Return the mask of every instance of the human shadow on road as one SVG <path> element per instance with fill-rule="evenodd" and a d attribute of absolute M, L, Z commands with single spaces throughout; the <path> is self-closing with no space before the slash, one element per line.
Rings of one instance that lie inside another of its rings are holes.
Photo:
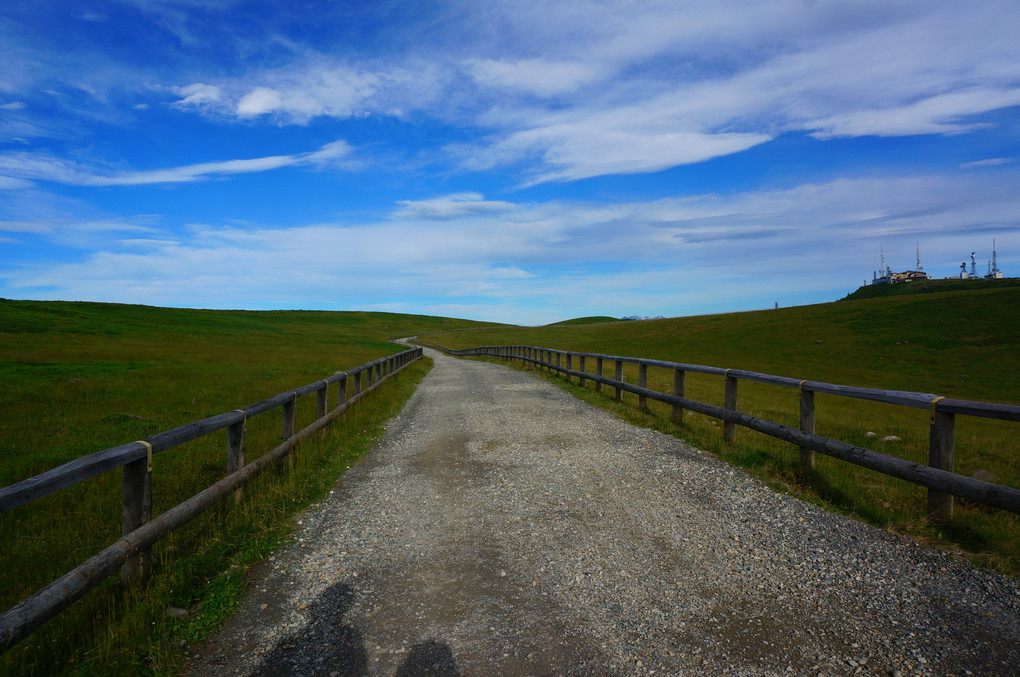
<path fill-rule="evenodd" d="M 339 583 L 326 589 L 310 611 L 313 621 L 281 640 L 252 673 L 250 677 L 282 677 L 296 675 L 337 675 L 341 677 L 359 676 L 368 673 L 368 661 L 362 632 L 343 621 L 353 605 L 355 596 L 354 589 L 346 584 Z M 395 677 L 461 677 L 461 672 L 448 645 L 431 639 L 415 645 L 395 673 Z"/>
<path fill-rule="evenodd" d="M 295 675 L 338 675 L 342 676 L 361 675 L 367 673 L 367 657 L 362 634 L 355 628 L 344 623 L 344 617 L 354 602 L 354 590 L 348 585 L 338 583 L 325 591 L 312 610 L 313 621 L 281 640 L 252 673 L 252 677 L 281 677 Z"/>
<path fill-rule="evenodd" d="M 451 650 L 448 645 L 431 640 L 427 640 L 414 646 L 408 656 L 395 673 L 395 677 L 460 677 L 461 673 Z"/>

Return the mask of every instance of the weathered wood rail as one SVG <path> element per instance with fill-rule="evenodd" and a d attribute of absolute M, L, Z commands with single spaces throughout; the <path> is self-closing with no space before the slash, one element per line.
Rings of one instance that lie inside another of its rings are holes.
<path fill-rule="evenodd" d="M 737 424 L 799 446 L 801 463 L 813 468 L 815 451 L 928 488 L 927 512 L 934 521 L 947 521 L 953 517 L 953 496 L 1020 514 L 1020 489 L 953 473 L 956 414 L 1020 422 L 1020 406 L 955 399 L 926 393 L 853 387 L 772 375 L 750 371 L 621 356 L 577 352 L 522 345 L 488 346 L 455 350 L 432 344 L 424 344 L 455 356 L 483 356 L 524 362 L 578 379 L 582 386 L 591 380 L 598 391 L 605 385 L 615 389 L 615 399 L 622 400 L 623 391 L 637 395 L 642 409 L 649 398 L 673 406 L 672 417 L 679 421 L 686 409 L 722 420 L 724 441 L 733 442 Z M 814 396 L 821 393 L 930 410 L 928 465 L 917 463 L 815 434 Z M 799 430 L 738 411 L 738 384 L 742 380 L 799 389 Z M 685 397 L 685 377 L 688 372 L 721 376 L 724 380 L 724 406 L 720 407 Z M 673 371 L 673 388 L 670 394 L 647 388 L 647 376 L 649 367 Z M 623 364 L 638 364 L 638 384 L 625 383 L 623 379 Z M 613 379 L 603 375 L 607 362 L 613 365 Z M 593 360 L 594 372 L 587 370 Z M 579 368 L 572 368 L 575 357 Z"/>
<path fill-rule="evenodd" d="M 122 538 L 69 572 L 0 615 L 0 655 L 5 652 L 119 569 L 126 583 L 147 575 L 151 568 L 150 550 L 153 544 L 231 494 L 238 500 L 243 486 L 269 466 L 288 456 L 299 442 L 328 425 L 385 380 L 422 356 L 422 348 L 413 348 L 332 375 L 320 381 L 269 398 L 243 408 L 171 429 L 142 440 L 96 452 L 0 490 L 0 514 L 105 472 L 123 467 Z M 152 519 L 152 456 L 222 429 L 227 429 L 227 475 L 223 479 Z M 250 463 L 245 462 L 245 427 L 248 419 L 279 408 L 282 413 L 282 443 Z M 296 433 L 296 399 L 314 393 L 317 399 L 316 420 Z M 329 409 L 329 390 L 336 383 L 336 407 Z"/>

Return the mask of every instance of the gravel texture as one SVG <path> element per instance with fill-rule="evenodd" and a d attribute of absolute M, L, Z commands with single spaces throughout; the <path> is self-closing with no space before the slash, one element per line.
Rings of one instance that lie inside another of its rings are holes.
<path fill-rule="evenodd" d="M 379 444 L 323 502 L 300 516 L 294 541 L 251 574 L 252 587 L 238 614 L 207 643 L 189 650 L 194 675 L 492 675 L 496 674 L 847 675 L 1017 675 L 1020 671 L 1020 585 L 894 535 L 773 492 L 755 478 L 671 437 L 631 426 L 531 376 L 495 364 L 451 359 L 429 351 L 437 365 Z"/>

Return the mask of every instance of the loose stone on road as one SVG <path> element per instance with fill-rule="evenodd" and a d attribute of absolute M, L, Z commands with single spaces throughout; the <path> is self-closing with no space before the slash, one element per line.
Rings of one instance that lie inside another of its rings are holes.
<path fill-rule="evenodd" d="M 302 514 L 294 541 L 253 573 L 254 585 L 235 618 L 205 644 L 191 649 L 193 675 L 588 675 L 617 674 L 750 675 L 1016 675 L 1020 670 L 1020 590 L 1016 583 L 900 537 L 775 493 L 747 474 L 668 436 L 629 425 L 535 377 L 500 365 L 449 358 L 429 351 L 436 365 L 378 445 L 324 502 Z"/>

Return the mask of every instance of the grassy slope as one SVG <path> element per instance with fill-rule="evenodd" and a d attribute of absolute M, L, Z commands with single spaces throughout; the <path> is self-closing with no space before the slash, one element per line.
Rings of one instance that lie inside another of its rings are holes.
<path fill-rule="evenodd" d="M 979 290 L 963 294 L 930 294 L 852 301 L 751 312 L 587 326 L 516 327 L 437 335 L 433 339 L 451 347 L 521 343 L 556 348 L 671 360 L 729 368 L 749 369 L 773 374 L 851 385 L 932 392 L 966 398 L 1020 403 L 1020 287 Z"/>
<path fill-rule="evenodd" d="M 601 323 L 622 322 L 620 319 L 608 316 L 590 316 L 570 319 L 554 323 L 546 326 L 560 326 L 583 325 L 597 324 Z"/>
<path fill-rule="evenodd" d="M 440 335 L 431 339 L 451 347 L 491 344 L 524 344 L 754 370 L 778 375 L 866 387 L 912 390 L 981 401 L 1020 403 L 1020 286 L 1003 285 L 959 291 L 904 294 L 785 309 L 595 326 L 518 328 Z M 754 472 L 774 486 L 877 524 L 980 554 L 980 561 L 1016 575 L 1020 572 L 1020 517 L 960 502 L 955 523 L 943 528 L 928 527 L 923 521 L 924 489 L 820 456 L 817 472 L 804 472 L 797 464 L 797 450 L 763 435 L 742 430 L 735 445 L 722 445 L 718 423 L 700 416 L 687 417 L 680 427 L 668 421 L 668 412 L 653 405 L 651 416 L 637 411 L 631 402 L 622 407 L 575 385 L 569 389 L 629 419 L 676 434 Z M 817 433 L 923 463 L 927 457 L 927 412 L 826 396 L 818 396 Z M 1009 486 L 1020 486 L 1020 454 L 1016 453 L 1017 424 L 962 417 L 957 421 L 956 470 L 964 474 L 987 469 Z M 792 426 L 798 425 L 795 391 L 745 382 L 741 387 L 739 409 Z M 722 378 L 689 374 L 687 388 L 689 397 L 722 405 Z M 667 391 L 672 384 L 664 370 L 650 370 L 650 385 Z M 902 441 L 885 443 L 865 435 L 867 431 L 900 436 Z M 633 370 L 624 375 L 629 382 L 637 381 Z"/>
<path fill-rule="evenodd" d="M 431 317 L 372 313 L 202 311 L 108 304 L 0 301 L 0 446 L 0 484 L 9 484 L 90 452 L 142 438 L 161 430 L 243 406 L 401 349 L 388 338 L 480 323 Z M 137 674 L 139 670 L 171 671 L 177 654 L 167 643 L 181 628 L 167 628 L 162 611 L 169 605 L 186 607 L 223 596 L 221 574 L 232 564 L 247 564 L 272 547 L 287 530 L 287 515 L 322 493 L 354 457 L 368 448 L 384 417 L 393 414 L 426 368 L 411 369 L 399 396 L 382 393 L 356 408 L 357 416 L 334 429 L 328 445 L 311 445 L 293 472 L 267 478 L 241 511 L 214 511 L 159 546 L 159 578 L 135 604 L 126 606 L 115 582 L 104 585 L 0 660 L 0 674 L 41 674 L 81 668 L 85 674 Z M 110 473 L 0 516 L 0 605 L 4 609 L 109 544 L 119 533 L 120 473 Z M 156 457 L 154 477 L 154 513 L 159 513 L 221 478 L 225 468 L 225 436 L 220 433 Z M 278 412 L 250 419 L 247 435 L 249 461 L 280 440 Z M 299 401 L 298 427 L 314 419 L 314 396 Z M 150 627 L 167 631 L 152 636 Z M 198 614 L 207 622 L 215 614 Z"/>

